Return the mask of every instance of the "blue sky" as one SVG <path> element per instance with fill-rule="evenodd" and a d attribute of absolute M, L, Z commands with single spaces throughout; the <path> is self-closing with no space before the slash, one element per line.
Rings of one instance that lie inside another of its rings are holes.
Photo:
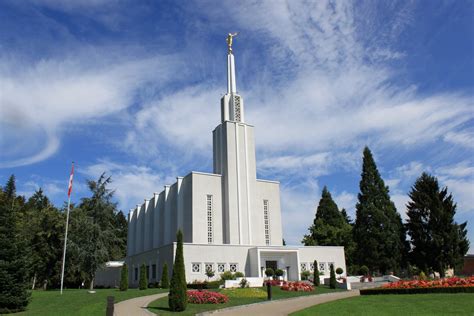
<path fill-rule="evenodd" d="M 285 240 L 292 244 L 298 244 L 312 221 L 322 186 L 327 185 L 340 207 L 345 207 L 353 218 L 360 177 L 362 148 L 369 145 L 400 213 L 404 216 L 408 190 L 422 171 L 430 172 L 449 188 L 458 204 L 457 222 L 467 221 L 472 253 L 474 249 L 474 4 L 469 1 L 369 1 L 355 2 L 263 1 L 110 1 L 106 0 L 58 1 L 54 0 L 8 1 L 0 1 L 0 182 L 4 184 L 11 173 L 17 175 L 19 192 L 28 196 L 41 186 L 58 206 L 65 201 L 70 162 L 75 161 L 77 170 L 73 195 L 74 202 L 88 194 L 85 181 L 106 172 L 112 176 L 118 204 L 124 212 L 190 171 L 212 172 L 212 131 L 220 122 L 219 101 L 226 89 L 226 33 L 240 31 L 234 43 L 237 71 L 237 88 L 245 99 L 247 123 L 255 125 L 258 177 L 280 181 Z"/>

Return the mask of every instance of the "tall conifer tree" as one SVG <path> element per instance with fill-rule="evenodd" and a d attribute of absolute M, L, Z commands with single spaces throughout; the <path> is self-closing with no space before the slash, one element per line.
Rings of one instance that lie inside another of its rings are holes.
<path fill-rule="evenodd" d="M 321 198 L 319 202 L 313 224 L 309 229 L 309 234 L 304 236 L 302 242 L 307 246 L 315 245 L 328 246 L 344 246 L 345 256 L 349 266 L 352 264 L 352 254 L 354 247 L 352 236 L 352 226 L 348 223 L 346 218 L 347 214 L 340 212 L 326 185 L 323 189 Z"/>
<path fill-rule="evenodd" d="M 16 224 L 16 214 L 18 209 L 15 185 L 15 177 L 11 176 L 4 190 L 0 190 L 0 314 L 17 311 L 24 310 L 28 304 L 30 295 L 29 291 L 28 272 L 27 266 L 28 262 L 24 244 Z"/>
<path fill-rule="evenodd" d="M 442 277 L 447 268 L 458 266 L 462 263 L 464 256 L 468 250 L 469 243 L 466 237 L 466 223 L 459 225 L 453 221 L 456 210 L 456 205 L 453 200 L 452 195 L 448 193 L 447 188 L 440 189 L 436 178 L 424 172 L 415 182 L 409 195 L 411 200 L 407 205 L 408 210 L 407 214 L 408 218 L 406 226 L 409 234 L 411 238 L 412 250 L 410 254 L 410 262 L 415 265 L 426 273 L 433 271 L 438 271 Z"/>
<path fill-rule="evenodd" d="M 402 264 L 402 260 L 405 249 L 404 231 L 401 218 L 389 196 L 389 189 L 385 184 L 379 173 L 371 152 L 368 147 L 365 147 L 363 153 L 363 164 L 360 185 L 360 192 L 358 195 L 358 202 L 356 206 L 356 218 L 353 231 L 354 241 L 356 242 L 355 259 L 359 265 L 366 265 L 373 271 L 387 272 L 391 270 L 396 270 L 400 268 Z"/>
<path fill-rule="evenodd" d="M 175 311 L 185 311 L 187 304 L 187 286 L 185 276 L 185 271 L 183 249 L 183 235 L 180 229 L 177 233 L 177 245 L 171 280 L 170 286 L 169 299 L 168 301 L 170 310 Z"/>

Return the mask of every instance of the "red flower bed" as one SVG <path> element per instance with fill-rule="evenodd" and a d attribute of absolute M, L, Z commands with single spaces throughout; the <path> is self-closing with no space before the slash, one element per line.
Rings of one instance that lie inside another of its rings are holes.
<path fill-rule="evenodd" d="M 268 280 L 264 281 L 264 286 L 268 286 L 266 285 L 269 284 L 272 286 L 281 286 L 284 281 L 278 280 Z"/>
<path fill-rule="evenodd" d="M 281 289 L 287 291 L 299 291 L 310 292 L 314 290 L 314 287 L 308 283 L 304 282 L 283 282 L 281 286 Z"/>
<path fill-rule="evenodd" d="M 419 280 L 401 281 L 385 284 L 382 288 L 396 288 L 398 289 L 423 288 L 460 287 L 474 287 L 474 278 L 473 276 L 464 278 L 455 277 L 436 280 Z"/>
<path fill-rule="evenodd" d="M 188 291 L 187 292 L 188 298 L 188 302 L 192 304 L 221 304 L 226 303 L 228 302 L 228 298 L 226 295 L 219 293 L 211 291 L 204 291 L 190 290 Z"/>

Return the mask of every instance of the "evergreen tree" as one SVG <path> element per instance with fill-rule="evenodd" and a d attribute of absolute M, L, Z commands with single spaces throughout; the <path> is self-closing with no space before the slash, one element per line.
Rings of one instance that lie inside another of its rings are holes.
<path fill-rule="evenodd" d="M 453 200 L 452 195 L 448 193 L 447 188 L 440 189 L 436 178 L 424 172 L 416 181 L 409 194 L 410 200 L 407 207 L 407 214 L 408 218 L 406 226 L 409 234 L 411 238 L 412 250 L 410 254 L 410 262 L 415 265 L 426 273 L 433 271 L 438 271 L 442 277 L 448 267 L 455 267 L 462 264 L 463 258 L 469 247 L 469 243 L 466 237 L 467 232 L 466 229 L 467 222 L 460 225 L 454 222 L 454 217 L 456 210 L 456 205 Z"/>
<path fill-rule="evenodd" d="M 337 284 L 336 277 L 335 273 L 334 266 L 333 264 L 330 264 L 330 279 L 329 284 L 331 289 L 335 289 Z"/>
<path fill-rule="evenodd" d="M 144 290 L 147 289 L 147 279 L 148 277 L 146 272 L 146 268 L 145 264 L 142 264 L 140 268 L 139 281 L 139 288 L 140 290 Z"/>
<path fill-rule="evenodd" d="M 320 284 L 320 277 L 319 268 L 317 260 L 314 260 L 313 266 L 314 265 L 313 282 L 315 286 L 319 286 Z"/>
<path fill-rule="evenodd" d="M 366 146 L 363 153 L 363 164 L 360 185 L 360 192 L 358 195 L 358 202 L 356 206 L 356 219 L 353 231 L 354 240 L 356 244 L 355 254 L 354 258 L 359 265 L 366 265 L 372 270 L 376 270 L 383 273 L 401 268 L 402 260 L 405 249 L 405 236 L 401 218 L 389 196 L 389 189 L 385 184 L 378 171 L 375 162 L 369 149 Z"/>
<path fill-rule="evenodd" d="M 113 257 L 113 252 L 117 245 L 123 242 L 118 236 L 118 230 L 115 225 L 116 221 L 115 215 L 117 211 L 116 203 L 112 202 L 113 192 L 106 187 L 111 183 L 111 178 L 102 174 L 97 181 L 88 180 L 88 186 L 92 193 L 91 198 L 83 198 L 78 208 L 74 209 L 71 215 L 71 251 L 74 251 L 80 263 L 80 269 L 85 272 L 90 283 L 90 289 L 93 289 L 95 274 L 98 268 L 102 266 Z"/>
<path fill-rule="evenodd" d="M 160 287 L 165 289 L 168 288 L 169 288 L 169 280 L 168 271 L 168 267 L 167 263 L 164 263 L 163 267 L 161 280 Z"/>
<path fill-rule="evenodd" d="M 16 215 L 18 208 L 16 202 L 15 177 L 11 176 L 4 190 L 0 190 L 0 313 L 6 313 L 24 310 L 29 302 L 30 294 L 28 290 L 29 286 L 28 280 L 27 259 L 27 255 L 25 252 L 25 245 L 20 237 L 19 231 L 16 222 Z"/>
<path fill-rule="evenodd" d="M 183 311 L 186 309 L 187 301 L 187 286 L 185 276 L 185 272 L 183 250 L 183 235 L 180 229 L 177 233 L 177 246 L 173 268 L 168 303 L 171 311 Z"/>
<path fill-rule="evenodd" d="M 352 236 L 352 227 L 346 220 L 347 214 L 340 212 L 338 208 L 326 186 L 323 189 L 321 198 L 319 202 L 313 224 L 309 229 L 309 234 L 304 236 L 302 241 L 305 246 L 312 246 L 316 245 L 327 246 L 344 246 L 345 255 L 348 265 L 351 265 L 352 254 L 355 247 Z"/>
<path fill-rule="evenodd" d="M 126 291 L 128 288 L 128 267 L 126 263 L 124 263 L 123 267 L 122 265 L 121 273 L 120 290 L 121 291 Z"/>
<path fill-rule="evenodd" d="M 32 289 L 41 284 L 44 290 L 51 286 L 58 286 L 60 282 L 60 276 L 62 256 L 64 232 L 65 218 L 51 203 L 40 187 L 28 200 L 25 206 L 25 210 L 20 221 L 22 233 L 28 246 L 29 258 L 32 276 Z"/>
<path fill-rule="evenodd" d="M 341 215 L 342 215 L 344 219 L 347 224 L 352 224 L 351 220 L 344 207 L 341 211 Z"/>

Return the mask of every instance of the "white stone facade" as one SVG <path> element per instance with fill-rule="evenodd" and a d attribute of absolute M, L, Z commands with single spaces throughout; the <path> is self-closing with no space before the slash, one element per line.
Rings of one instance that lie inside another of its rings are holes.
<path fill-rule="evenodd" d="M 245 123 L 243 98 L 236 93 L 234 55 L 229 50 L 228 59 L 228 92 L 221 99 L 221 123 L 213 130 L 213 173 L 192 172 L 184 177 L 178 177 L 174 184 L 165 186 L 163 190 L 130 210 L 128 217 L 127 262 L 129 268 L 130 286 L 137 286 L 139 266 L 146 263 L 149 270 L 149 282 L 156 282 L 160 281 L 163 264 L 167 263 L 171 275 L 177 230 L 182 229 L 184 238 L 184 256 L 187 281 L 206 280 L 205 271 L 208 265 L 215 271 L 215 280 L 223 271 L 242 272 L 249 277 L 262 277 L 265 267 L 279 268 L 284 271 L 286 279 L 298 280 L 303 269 L 311 271 L 314 259 L 325 265 L 323 271 L 329 271 L 329 262 L 346 270 L 343 247 L 292 247 L 282 246 L 282 226 L 280 205 L 279 182 L 256 179 L 256 168 L 254 127 Z"/>

